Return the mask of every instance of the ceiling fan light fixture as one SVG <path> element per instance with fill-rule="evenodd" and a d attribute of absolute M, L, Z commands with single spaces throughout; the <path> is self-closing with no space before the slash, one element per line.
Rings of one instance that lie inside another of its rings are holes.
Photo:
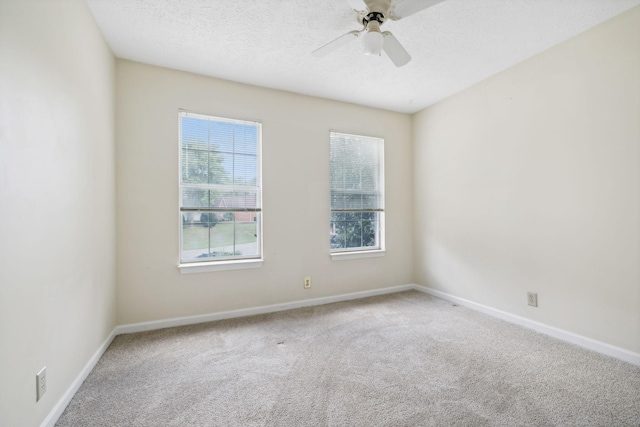
<path fill-rule="evenodd" d="M 380 31 L 380 27 L 378 21 L 372 21 L 368 23 L 366 33 L 362 36 L 364 52 L 367 55 L 371 55 L 380 56 L 383 46 L 384 37 Z"/>

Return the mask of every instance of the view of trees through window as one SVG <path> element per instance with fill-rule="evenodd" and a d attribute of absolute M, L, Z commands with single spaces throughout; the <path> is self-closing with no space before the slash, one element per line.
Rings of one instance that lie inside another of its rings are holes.
<path fill-rule="evenodd" d="M 260 214 L 260 182 L 259 163 L 260 123 L 222 119 L 189 113 L 180 113 L 180 144 L 181 190 L 180 207 L 182 224 L 181 237 L 181 258 L 183 262 L 259 256 Z"/>

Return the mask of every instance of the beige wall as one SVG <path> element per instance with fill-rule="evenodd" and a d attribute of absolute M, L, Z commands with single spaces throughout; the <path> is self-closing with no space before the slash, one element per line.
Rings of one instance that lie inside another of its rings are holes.
<path fill-rule="evenodd" d="M 633 10 L 411 117 L 394 113 L 255 87 L 114 59 L 82 0 L 0 0 L 0 219 L 0 425 L 39 425 L 117 323 L 123 324 L 210 313 L 354 292 L 416 282 L 433 288 L 640 353 L 640 7 Z M 176 266 L 178 253 L 177 116 L 179 108 L 226 117 L 260 120 L 263 124 L 264 266 L 259 269 L 181 275 Z M 385 138 L 387 254 L 384 258 L 332 261 L 328 254 L 328 130 L 379 136 Z M 40 402 L 35 402 L 35 373 L 46 364 L 50 389 Z M 540 308 L 526 307 L 526 290 L 539 292 Z M 313 288 L 304 291 L 301 279 L 310 274 Z"/>
<path fill-rule="evenodd" d="M 415 192 L 415 278 L 419 284 L 640 353 L 640 8 L 636 8 L 419 113 L 414 116 Z M 539 309 L 526 306 L 526 291 L 538 292 Z"/>
<path fill-rule="evenodd" d="M 121 60 L 117 60 L 117 242 L 118 322 L 123 324 L 210 313 L 347 293 L 412 283 L 412 273 L 411 120 L 410 116 L 240 84 Z M 176 266 L 178 254 L 178 113 L 179 108 L 223 117 L 259 120 L 263 126 L 263 159 L 264 263 L 263 268 L 181 275 Z M 329 255 L 329 129 L 385 138 L 387 255 L 381 258 L 332 261 Z M 312 276 L 312 289 L 303 290 L 303 276 Z"/>
<path fill-rule="evenodd" d="M 0 219 L 0 426 L 35 426 L 41 423 L 115 326 L 115 246 L 114 111 L 115 61 L 84 3 L 79 0 L 40 1 L 30 0 L 1 0 L 0 6 Z M 35 375 L 43 366 L 47 366 L 48 392 L 36 403 Z"/>

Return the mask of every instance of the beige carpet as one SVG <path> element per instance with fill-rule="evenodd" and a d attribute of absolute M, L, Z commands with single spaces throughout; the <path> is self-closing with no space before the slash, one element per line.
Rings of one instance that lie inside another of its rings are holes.
<path fill-rule="evenodd" d="M 640 368 L 574 346 L 415 291 L 232 320 L 118 336 L 96 366 L 60 418 L 56 426 L 481 426 L 640 426 Z"/>

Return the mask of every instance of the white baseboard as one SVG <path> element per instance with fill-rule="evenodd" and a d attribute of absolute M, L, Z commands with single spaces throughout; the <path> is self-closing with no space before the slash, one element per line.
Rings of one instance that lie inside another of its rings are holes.
<path fill-rule="evenodd" d="M 492 316 L 536 331 L 599 353 L 619 359 L 640 367 L 640 354 L 599 341 L 564 330 L 541 323 L 468 300 L 454 296 L 450 294 L 418 285 L 413 285 L 413 289 L 456 303 Z"/>
<path fill-rule="evenodd" d="M 276 312 L 298 308 L 321 305 L 338 302 L 364 298 L 374 296 L 405 291 L 414 289 L 414 285 L 403 285 L 397 286 L 326 297 L 315 298 L 271 305 L 234 310 L 202 315 L 174 318 L 162 320 L 122 325 L 115 327 L 116 336 L 120 334 L 141 332 L 179 326 L 195 324 L 221 320 Z"/>
<path fill-rule="evenodd" d="M 53 427 L 68 405 L 84 381 L 100 359 L 117 334 L 116 331 L 117 328 L 114 329 L 85 365 L 69 387 L 55 405 L 41 424 L 40 427 Z"/>

